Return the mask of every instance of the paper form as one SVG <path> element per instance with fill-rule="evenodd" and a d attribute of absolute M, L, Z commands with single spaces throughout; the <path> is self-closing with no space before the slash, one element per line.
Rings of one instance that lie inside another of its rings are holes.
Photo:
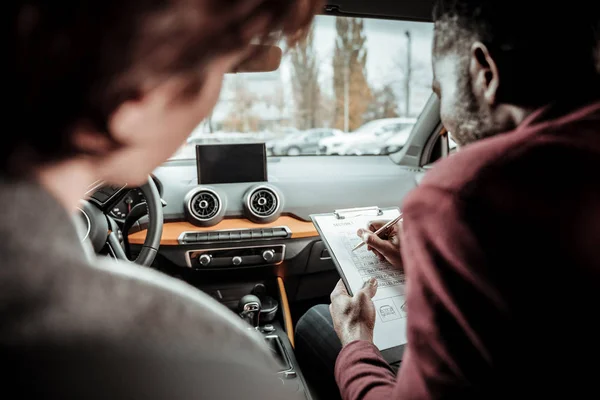
<path fill-rule="evenodd" d="M 362 240 L 357 235 L 358 229 L 366 229 L 372 220 L 390 220 L 395 218 L 400 214 L 398 209 L 384 211 L 383 215 L 376 216 L 368 215 L 361 215 L 350 218 L 339 219 L 333 214 L 313 215 L 313 220 L 318 226 L 322 235 L 338 264 L 352 293 L 356 293 L 371 277 L 375 277 L 379 283 L 377 293 L 373 300 L 377 314 L 374 332 L 374 344 L 381 350 L 387 349 L 407 343 L 406 332 L 405 285 L 405 277 L 403 271 L 398 270 L 386 261 L 380 261 L 378 257 L 364 246 L 353 252 L 352 249 Z"/>

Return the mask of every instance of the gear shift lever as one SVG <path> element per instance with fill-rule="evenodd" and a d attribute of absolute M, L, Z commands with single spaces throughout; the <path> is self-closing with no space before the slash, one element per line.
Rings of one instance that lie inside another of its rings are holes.
<path fill-rule="evenodd" d="M 261 307 L 261 301 L 257 296 L 253 295 L 246 295 L 239 300 L 238 307 L 238 312 L 241 318 L 247 322 L 255 329 L 259 329 L 259 323 Z"/>

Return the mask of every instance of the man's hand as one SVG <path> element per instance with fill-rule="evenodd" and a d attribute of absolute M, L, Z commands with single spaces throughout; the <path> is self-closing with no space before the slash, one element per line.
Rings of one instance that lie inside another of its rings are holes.
<path fill-rule="evenodd" d="M 376 312 L 372 299 L 375 295 L 377 291 L 377 280 L 373 278 L 366 282 L 362 289 L 355 293 L 354 297 L 350 297 L 341 279 L 331 293 L 331 300 L 330 311 L 333 321 L 334 328 L 343 346 L 355 340 L 365 340 L 373 343 L 373 333 L 376 316 Z"/>
<path fill-rule="evenodd" d="M 380 238 L 372 233 L 389 221 L 372 221 L 369 226 L 369 230 L 360 229 L 357 233 L 367 245 L 369 251 L 373 251 L 382 261 L 386 260 L 399 269 L 403 268 L 400 250 L 400 235 L 402 228 L 402 221 L 391 227 L 387 234 Z"/>

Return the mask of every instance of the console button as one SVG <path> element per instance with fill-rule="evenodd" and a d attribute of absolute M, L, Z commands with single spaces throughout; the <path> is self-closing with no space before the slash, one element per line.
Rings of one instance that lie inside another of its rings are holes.
<path fill-rule="evenodd" d="M 239 240 L 241 239 L 241 235 L 239 231 L 231 231 L 229 236 L 230 240 Z"/>
<path fill-rule="evenodd" d="M 240 234 L 241 239 L 250 239 L 252 238 L 252 234 L 250 230 L 243 230 L 245 231 L 241 231 Z"/>
<path fill-rule="evenodd" d="M 198 260 L 201 265 L 204 266 L 208 266 L 211 262 L 211 257 L 207 254 L 202 254 L 199 258 Z"/>
<path fill-rule="evenodd" d="M 208 234 L 206 233 L 198 233 L 197 236 L 197 241 L 201 242 L 209 240 L 208 239 Z"/>
<path fill-rule="evenodd" d="M 196 233 L 186 233 L 184 237 L 184 241 L 187 243 L 194 243 L 198 241 L 198 234 Z"/>
<path fill-rule="evenodd" d="M 288 234 L 286 230 L 285 229 L 277 228 L 279 229 L 274 229 L 274 232 L 273 237 L 280 238 L 284 238 L 288 237 Z"/>
<path fill-rule="evenodd" d="M 242 264 L 243 260 L 242 257 L 238 256 L 236 256 L 232 258 L 232 261 L 233 265 L 237 266 Z"/>
<path fill-rule="evenodd" d="M 263 238 L 270 238 L 274 237 L 274 234 L 272 229 L 263 229 L 262 234 Z"/>
<path fill-rule="evenodd" d="M 216 232 L 209 232 L 208 235 L 208 241 L 218 241 L 219 239 L 219 234 Z"/>
<path fill-rule="evenodd" d="M 226 241 L 230 240 L 230 232 L 219 232 L 218 235 L 218 240 L 221 241 Z"/>
<path fill-rule="evenodd" d="M 272 250 L 267 250 L 262 253 L 262 255 L 263 259 L 267 262 L 271 262 L 274 260 L 275 256 L 275 252 Z"/>

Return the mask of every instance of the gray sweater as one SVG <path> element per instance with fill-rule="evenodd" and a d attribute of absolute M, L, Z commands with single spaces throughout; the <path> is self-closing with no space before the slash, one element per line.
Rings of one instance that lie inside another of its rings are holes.
<path fill-rule="evenodd" d="M 175 366 L 178 353 L 204 366 L 201 360 L 218 360 L 230 366 L 221 370 L 208 367 L 211 378 L 200 387 L 194 387 L 193 379 L 184 379 L 193 398 L 204 398 L 203 393 L 212 393 L 228 381 L 222 398 L 238 397 L 232 391 L 243 378 L 241 371 L 250 370 L 268 375 L 275 370 L 275 365 L 261 337 L 248 330 L 241 319 L 209 296 L 182 282 L 145 267 L 100 258 L 90 262 L 78 237 L 72 219 L 56 200 L 34 182 L 1 180 L 0 185 L 0 343 L 3 350 L 30 349 L 45 343 L 56 349 L 84 345 L 86 351 L 118 352 L 122 348 L 135 348 L 158 363 L 170 357 Z M 244 397 L 277 398 L 280 394 L 267 388 L 246 388 Z M 130 397 L 113 391 L 105 395 L 113 398 Z M 161 374 L 161 385 L 170 385 L 168 378 Z M 89 368 L 101 368 L 88 358 Z M 123 380 L 128 371 L 118 371 Z M 196 371 L 191 376 L 200 376 L 204 372 Z M 212 391 L 204 390 L 210 383 Z"/>

